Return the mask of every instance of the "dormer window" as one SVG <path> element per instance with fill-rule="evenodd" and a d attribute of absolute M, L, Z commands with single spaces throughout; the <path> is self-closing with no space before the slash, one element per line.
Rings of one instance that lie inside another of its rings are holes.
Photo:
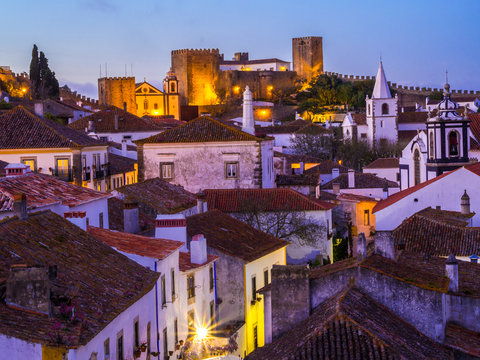
<path fill-rule="evenodd" d="M 459 156 L 458 141 L 458 135 L 456 131 L 451 131 L 448 136 L 449 152 L 450 157 L 455 157 Z"/>

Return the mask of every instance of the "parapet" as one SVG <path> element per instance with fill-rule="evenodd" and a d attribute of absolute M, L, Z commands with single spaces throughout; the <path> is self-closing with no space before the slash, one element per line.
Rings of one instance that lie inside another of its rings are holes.
<path fill-rule="evenodd" d="M 184 55 L 182 54 L 191 55 L 195 55 L 210 54 L 219 55 L 219 49 L 217 48 L 215 49 L 184 49 L 172 50 L 171 54 L 174 55 Z"/>
<path fill-rule="evenodd" d="M 135 81 L 135 77 L 103 77 L 98 79 L 99 80 L 106 80 L 110 81 L 115 80 L 121 80 L 126 81 L 130 80 Z"/>
<path fill-rule="evenodd" d="M 292 38 L 292 40 L 305 40 L 318 39 L 318 38 L 322 39 L 322 36 L 307 36 L 305 37 L 300 37 Z"/>

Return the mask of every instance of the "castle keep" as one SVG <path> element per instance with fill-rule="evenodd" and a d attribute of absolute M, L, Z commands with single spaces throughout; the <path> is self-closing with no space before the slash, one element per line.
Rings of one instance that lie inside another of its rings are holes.
<path fill-rule="evenodd" d="M 112 105 L 125 110 L 136 115 L 135 92 L 135 77 L 104 77 L 98 79 L 99 105 Z"/>
<path fill-rule="evenodd" d="M 310 36 L 308 37 L 292 38 L 292 49 L 293 69 L 296 73 L 299 79 L 303 79 L 310 80 L 315 75 L 319 73 L 323 73 L 323 38 L 316 36 Z"/>

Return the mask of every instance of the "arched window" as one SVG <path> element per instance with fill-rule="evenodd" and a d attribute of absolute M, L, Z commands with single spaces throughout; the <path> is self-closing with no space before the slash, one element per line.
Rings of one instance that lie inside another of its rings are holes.
<path fill-rule="evenodd" d="M 434 131 L 430 132 L 429 143 L 429 155 L 430 159 L 433 159 L 435 157 L 434 140 Z"/>
<path fill-rule="evenodd" d="M 146 98 L 144 101 L 144 109 L 147 110 L 148 108 L 148 101 Z"/>
<path fill-rule="evenodd" d="M 382 106 L 382 115 L 386 115 L 389 114 L 389 107 L 387 103 L 383 103 Z"/>
<path fill-rule="evenodd" d="M 368 108 L 368 115 L 371 115 L 371 106 L 369 103 Z"/>
<path fill-rule="evenodd" d="M 418 185 L 421 182 L 420 177 L 420 153 L 418 149 L 415 149 L 413 158 L 414 162 L 414 185 Z"/>
<path fill-rule="evenodd" d="M 170 85 L 170 92 L 174 93 L 175 91 L 175 84 L 173 81 Z"/>
<path fill-rule="evenodd" d="M 454 157 L 459 156 L 458 139 L 459 138 L 457 132 L 455 131 L 451 131 L 448 136 L 449 152 L 450 157 Z"/>
<path fill-rule="evenodd" d="M 347 129 L 346 131 L 346 135 L 349 136 L 350 134 L 349 130 Z"/>
<path fill-rule="evenodd" d="M 154 109 L 157 110 L 158 108 L 158 104 L 156 103 L 154 103 Z"/>

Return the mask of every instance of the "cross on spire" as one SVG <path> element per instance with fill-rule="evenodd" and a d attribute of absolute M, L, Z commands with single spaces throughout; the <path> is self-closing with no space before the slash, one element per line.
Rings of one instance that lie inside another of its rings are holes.
<path fill-rule="evenodd" d="M 447 68 L 445 72 L 446 76 L 446 83 L 448 83 L 448 70 Z"/>

